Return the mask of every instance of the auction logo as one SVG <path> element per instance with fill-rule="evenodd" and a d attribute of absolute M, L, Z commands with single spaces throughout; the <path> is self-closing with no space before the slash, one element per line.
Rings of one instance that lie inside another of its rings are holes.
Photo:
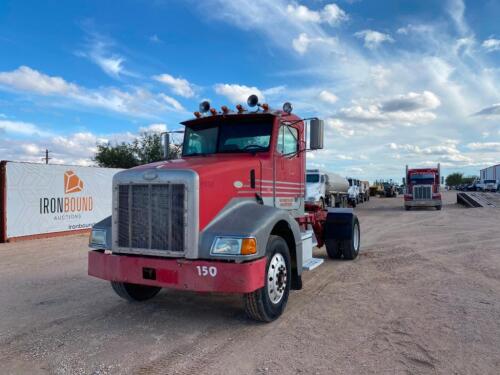
<path fill-rule="evenodd" d="M 83 182 L 73 171 L 69 170 L 65 172 L 64 177 L 64 186 L 65 194 L 73 193 L 82 191 L 83 189 Z"/>
<path fill-rule="evenodd" d="M 52 214 L 57 213 L 61 214 L 70 213 L 79 213 L 93 210 L 93 200 L 91 196 L 72 196 L 69 197 L 40 198 L 40 214 Z M 72 194 L 82 192 L 84 188 L 83 180 L 78 177 L 74 171 L 69 170 L 64 173 L 64 194 Z"/>

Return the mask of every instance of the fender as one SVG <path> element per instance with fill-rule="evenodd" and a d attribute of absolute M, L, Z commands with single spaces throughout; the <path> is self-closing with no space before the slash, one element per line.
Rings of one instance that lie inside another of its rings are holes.
<path fill-rule="evenodd" d="M 199 258 L 206 259 L 222 259 L 233 260 L 238 262 L 257 259 L 265 256 L 267 243 L 273 228 L 279 221 L 285 221 L 293 234 L 296 248 L 296 253 L 297 259 L 302 259 L 302 243 L 299 225 L 295 220 L 287 211 L 270 206 L 262 205 L 253 200 L 233 200 L 215 218 L 200 235 L 199 248 Z M 257 245 L 257 254 L 249 256 L 214 256 L 210 255 L 210 250 L 213 242 L 216 236 L 228 236 L 255 237 Z"/>

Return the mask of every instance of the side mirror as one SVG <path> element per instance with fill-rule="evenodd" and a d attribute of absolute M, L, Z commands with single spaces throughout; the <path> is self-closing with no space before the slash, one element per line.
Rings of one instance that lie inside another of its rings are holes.
<path fill-rule="evenodd" d="M 311 150 L 314 150 L 323 149 L 324 139 L 324 121 L 319 119 L 314 119 L 310 120 L 310 139 L 309 146 Z"/>
<path fill-rule="evenodd" d="M 169 150 L 170 142 L 170 138 L 168 133 L 162 133 L 161 136 L 161 141 L 162 159 L 164 160 L 168 160 L 169 156 Z"/>

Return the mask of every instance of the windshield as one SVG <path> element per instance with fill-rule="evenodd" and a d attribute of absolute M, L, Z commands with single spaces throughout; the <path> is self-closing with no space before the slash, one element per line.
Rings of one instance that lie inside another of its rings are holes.
<path fill-rule="evenodd" d="M 232 119 L 231 121 L 219 120 L 217 122 L 209 124 L 198 124 L 186 126 L 183 147 L 183 156 L 188 156 L 204 154 L 225 153 L 250 152 L 259 152 L 268 151 L 272 132 L 272 119 L 246 120 L 238 120 Z"/>
<path fill-rule="evenodd" d="M 307 174 L 306 179 L 307 183 L 318 183 L 319 181 L 319 175 L 317 174 Z"/>
<path fill-rule="evenodd" d="M 417 184 L 432 185 L 434 182 L 435 177 L 434 174 L 416 174 L 411 176 L 411 183 L 413 184 Z"/>

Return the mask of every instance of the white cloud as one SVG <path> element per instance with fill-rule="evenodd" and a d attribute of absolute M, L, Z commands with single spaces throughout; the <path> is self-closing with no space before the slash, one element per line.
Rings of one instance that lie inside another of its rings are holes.
<path fill-rule="evenodd" d="M 333 26 L 339 24 L 340 22 L 345 21 L 349 18 L 345 11 L 338 7 L 336 4 L 332 3 L 333 4 L 328 4 L 323 8 L 322 15 L 322 19 L 326 22 Z"/>
<path fill-rule="evenodd" d="M 467 143 L 467 147 L 472 150 L 493 151 L 500 152 L 500 142 L 473 142 L 468 144 Z"/>
<path fill-rule="evenodd" d="M 176 100 L 162 93 L 156 94 L 139 87 L 131 88 L 128 92 L 115 88 L 102 88 L 94 90 L 88 89 L 66 81 L 62 78 L 50 76 L 25 66 L 21 66 L 16 70 L 8 72 L 0 72 L 0 88 L 8 89 L 45 96 L 59 97 L 61 100 L 53 105 L 70 104 L 98 108 L 138 117 L 153 117 L 158 114 L 168 111 L 180 112 L 185 111 L 182 105 Z"/>
<path fill-rule="evenodd" d="M 500 39 L 490 38 L 491 39 L 484 40 L 482 44 L 482 47 L 486 49 L 488 53 L 489 52 L 498 51 L 500 50 Z"/>
<path fill-rule="evenodd" d="M 288 14 L 294 16 L 298 20 L 304 22 L 321 22 L 321 17 L 319 12 L 311 10 L 303 5 L 293 4 L 289 4 L 287 7 Z"/>
<path fill-rule="evenodd" d="M 329 91 L 325 90 L 322 90 L 319 94 L 319 99 L 326 103 L 331 104 L 333 104 L 337 102 L 338 101 L 338 97 L 334 94 Z"/>
<path fill-rule="evenodd" d="M 366 105 L 356 104 L 350 107 L 341 108 L 339 112 L 340 117 L 350 121 L 369 122 L 376 122 L 390 125 L 401 124 L 409 126 L 417 124 L 421 124 L 429 122 L 435 119 L 436 115 L 430 111 L 439 107 L 441 103 L 438 97 L 433 92 L 425 91 L 420 93 L 410 92 L 410 93 L 380 100 L 370 100 Z"/>
<path fill-rule="evenodd" d="M 141 127 L 139 128 L 139 132 L 142 133 L 159 133 L 166 132 L 168 129 L 167 125 L 163 123 L 157 123 L 153 124 L 148 125 L 150 126 Z"/>
<path fill-rule="evenodd" d="M 250 95 L 254 94 L 258 96 L 261 103 L 265 101 L 265 97 L 261 90 L 256 87 L 251 87 L 243 85 L 235 84 L 225 84 L 219 83 L 214 86 L 215 92 L 219 95 L 225 96 L 227 98 L 234 104 L 245 103 Z"/>
<path fill-rule="evenodd" d="M 334 37 L 310 37 L 305 33 L 301 33 L 298 37 L 292 40 L 292 45 L 295 50 L 300 54 L 304 54 L 308 50 L 311 45 L 315 45 L 321 48 L 326 48 L 330 50 L 338 48 L 338 39 Z"/>
<path fill-rule="evenodd" d="M 167 74 L 162 74 L 154 76 L 153 75 L 153 79 L 166 85 L 170 87 L 174 93 L 179 95 L 183 97 L 190 98 L 194 97 L 195 93 L 193 87 L 194 87 L 190 82 L 183 78 L 176 78 L 171 75 Z"/>
<path fill-rule="evenodd" d="M 39 127 L 31 123 L 19 121 L 4 120 L 0 120 L 0 133 L 5 132 L 11 134 L 17 134 L 27 136 L 39 136 L 41 135 L 46 136 L 50 134 L 49 132 L 41 130 Z"/>
<path fill-rule="evenodd" d="M 156 34 L 151 35 L 149 38 L 148 38 L 150 42 L 158 44 L 159 43 L 163 43 L 163 42 L 160 37 Z"/>
<path fill-rule="evenodd" d="M 368 30 L 363 30 L 355 33 L 354 36 L 364 40 L 364 46 L 370 49 L 376 49 L 381 44 L 385 42 L 390 42 L 391 44 L 395 40 L 388 34 L 382 33 L 377 31 L 366 29 Z"/>
<path fill-rule="evenodd" d="M 335 26 L 344 21 L 348 19 L 346 12 L 339 7 L 334 3 L 329 4 L 325 5 L 323 9 L 318 11 L 312 10 L 305 6 L 295 3 L 293 4 L 288 4 L 286 8 L 287 13 L 298 21 L 302 22 L 323 23 L 327 23 L 332 26 Z"/>
<path fill-rule="evenodd" d="M 17 69 L 9 72 L 0 72 L 0 85 L 18 90 L 31 92 L 43 95 L 59 94 L 60 95 L 77 93 L 79 90 L 78 86 L 74 84 L 66 82 L 63 78 L 56 76 L 49 76 L 39 72 L 26 66 L 21 66 Z"/>

